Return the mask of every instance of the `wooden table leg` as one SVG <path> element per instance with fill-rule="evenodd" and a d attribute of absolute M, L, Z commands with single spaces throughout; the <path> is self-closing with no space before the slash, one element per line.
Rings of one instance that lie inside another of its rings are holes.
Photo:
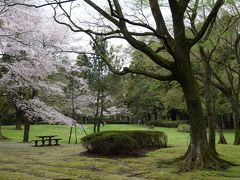
<path fill-rule="evenodd" d="M 50 136 L 49 141 L 49 146 L 53 145 L 52 144 L 52 140 Z"/>
<path fill-rule="evenodd" d="M 45 146 L 45 141 L 46 140 L 42 139 L 42 146 Z"/>
<path fill-rule="evenodd" d="M 56 142 L 55 146 L 56 145 L 60 145 L 58 143 L 58 139 L 55 140 Z"/>

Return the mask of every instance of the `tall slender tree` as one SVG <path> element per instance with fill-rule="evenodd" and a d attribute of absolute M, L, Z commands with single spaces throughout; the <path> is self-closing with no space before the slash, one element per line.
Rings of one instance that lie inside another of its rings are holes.
<path fill-rule="evenodd" d="M 94 54 L 86 55 L 82 55 L 78 58 L 81 58 L 77 64 L 84 66 L 83 69 L 83 74 L 85 78 L 88 82 L 90 88 L 96 95 L 95 111 L 94 120 L 94 132 L 99 132 L 100 130 L 100 125 L 103 124 L 104 126 L 103 120 L 104 116 L 103 113 L 105 109 L 105 105 L 106 93 L 105 91 L 107 86 L 105 78 L 108 73 L 108 69 L 107 66 L 102 59 L 101 54 L 99 54 L 99 52 L 98 48 L 100 48 L 102 53 L 103 52 L 106 54 L 108 54 L 107 46 L 106 42 L 102 41 L 102 38 L 98 35 L 95 40 L 97 41 L 98 46 L 95 45 L 95 43 L 90 43 Z"/>
<path fill-rule="evenodd" d="M 224 7 L 231 11 L 226 12 L 224 9 L 222 12 L 222 16 L 217 17 L 217 23 L 210 28 L 214 28 L 212 33 L 208 33 L 207 39 L 202 40 L 199 44 L 199 54 L 204 65 L 205 73 L 206 77 L 205 81 L 206 93 L 208 100 L 208 111 L 210 114 L 209 118 L 214 119 L 213 112 L 213 99 L 210 93 L 211 86 L 215 86 L 217 88 L 228 98 L 232 108 L 234 124 L 235 132 L 235 137 L 234 144 L 240 144 L 240 129 L 239 119 L 240 115 L 239 108 L 239 96 L 240 88 L 239 90 L 240 74 L 239 67 L 235 65 L 239 63 L 239 47 L 240 49 L 239 43 L 240 39 L 239 30 L 239 12 L 237 8 L 237 2 L 231 1 Z M 214 142 L 215 144 L 214 135 L 215 123 L 212 121 L 210 121 L 211 128 L 210 135 L 211 133 L 210 141 L 212 147 L 214 148 Z M 193 33 L 196 27 L 191 19 L 192 29 Z"/>

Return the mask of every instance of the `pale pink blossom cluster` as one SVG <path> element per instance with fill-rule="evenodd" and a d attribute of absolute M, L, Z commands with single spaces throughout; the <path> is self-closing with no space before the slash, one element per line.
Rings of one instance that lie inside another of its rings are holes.
<path fill-rule="evenodd" d="M 20 88 L 23 89 L 31 89 L 40 90 L 45 89 L 45 92 L 58 94 L 59 95 L 63 95 L 62 85 L 58 84 L 53 84 L 46 81 L 46 77 L 51 74 L 57 72 L 57 66 L 59 61 L 62 61 L 65 56 L 61 52 L 63 48 L 66 48 L 68 39 L 66 28 L 62 27 L 58 30 L 59 26 L 51 20 L 46 18 L 43 9 L 30 8 L 23 6 L 3 7 L 3 1 L 0 1 L 0 8 L 3 8 L 0 15 L 0 22 L 1 20 L 0 31 L 1 38 L 0 43 L 0 51 L 2 55 L 0 61 L 0 68 L 5 69 L 1 72 L 0 81 L 0 88 L 13 93 L 15 97 L 13 100 L 16 106 L 24 112 L 26 117 L 30 120 L 40 119 L 47 122 L 52 123 L 74 124 L 75 120 L 67 117 L 47 105 L 39 99 L 36 98 L 32 99 L 24 99 L 24 97 L 18 93 Z M 18 1 L 24 4 L 24 0 Z M 17 2 L 16 0 L 12 0 L 12 2 Z M 7 58 L 3 59 L 7 54 Z"/>
<path fill-rule="evenodd" d="M 125 106 L 120 107 L 112 106 L 107 109 L 106 110 L 104 113 L 105 116 L 120 115 L 132 115 L 132 113 L 128 110 L 129 109 Z"/>
<path fill-rule="evenodd" d="M 0 66 L 8 70 L 5 76 L 6 78 L 1 78 L 0 85 L 3 86 L 11 83 L 11 87 L 18 87 L 23 85 L 36 87 L 39 80 L 56 71 L 56 59 L 61 55 L 56 53 L 56 49 L 61 47 L 62 40 L 63 36 L 61 37 L 54 28 L 54 25 L 47 28 L 42 13 L 39 9 L 34 9 L 28 8 L 24 6 L 14 6 L 9 8 L 1 14 L 1 21 L 3 22 L 1 27 L 0 32 L 2 36 L 1 41 L 1 53 L 9 56 L 10 60 L 1 61 Z M 16 85 L 13 85 L 14 81 Z"/>
<path fill-rule="evenodd" d="M 17 107 L 22 110 L 25 114 L 25 118 L 26 117 L 30 120 L 34 121 L 35 120 L 41 120 L 47 122 L 51 124 L 56 124 L 56 123 L 60 124 L 75 125 L 76 123 L 76 121 L 70 118 L 65 116 L 54 109 L 48 106 L 43 102 L 37 98 L 35 98 L 27 101 L 21 100 L 22 101 L 17 100 L 16 103 Z"/>

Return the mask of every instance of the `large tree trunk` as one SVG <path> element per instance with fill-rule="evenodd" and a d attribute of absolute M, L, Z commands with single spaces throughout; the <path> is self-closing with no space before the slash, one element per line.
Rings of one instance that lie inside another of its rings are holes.
<path fill-rule="evenodd" d="M 23 142 L 29 142 L 29 136 L 30 128 L 30 124 L 29 119 L 28 121 L 25 117 L 24 124 L 24 131 Z"/>
<path fill-rule="evenodd" d="M 231 106 L 233 111 L 233 115 L 234 127 L 235 132 L 234 145 L 239 145 L 240 143 L 240 135 L 239 120 L 240 115 L 239 112 L 240 114 L 239 110 L 238 105 L 237 105 L 233 102 L 231 102 Z"/>
<path fill-rule="evenodd" d="M 192 169 L 197 169 L 210 168 L 219 169 L 228 167 L 228 165 L 225 161 L 220 159 L 214 152 L 212 152 L 207 141 L 206 122 L 204 118 L 199 93 L 199 89 L 190 64 L 190 59 L 188 55 L 181 52 L 180 57 L 185 58 L 188 58 L 188 61 L 185 60 L 185 64 L 182 63 L 179 69 L 179 73 L 177 74 L 179 83 L 180 83 L 184 93 L 186 101 L 188 114 L 190 119 L 190 136 L 191 140 L 187 151 L 185 155 L 181 158 L 179 158 L 183 160 L 183 167 L 182 171 L 188 171 Z"/>

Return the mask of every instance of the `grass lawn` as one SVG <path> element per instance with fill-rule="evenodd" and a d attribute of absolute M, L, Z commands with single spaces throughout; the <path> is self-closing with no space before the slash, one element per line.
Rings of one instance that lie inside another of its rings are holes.
<path fill-rule="evenodd" d="M 36 135 L 57 135 L 63 139 L 60 146 L 42 147 L 32 147 L 32 144 L 19 143 L 22 139 L 23 131 L 19 130 L 14 130 L 14 126 L 6 126 L 2 127 L 3 135 L 12 139 L 5 141 L 0 141 L 0 180 L 15 179 L 19 180 L 36 179 L 93 179 L 100 180 L 145 179 L 232 179 L 240 179 L 240 166 L 232 167 L 225 171 L 212 171 L 208 170 L 200 171 L 196 171 L 188 173 L 177 173 L 177 167 L 168 164 L 168 162 L 181 155 L 183 155 L 189 142 L 189 133 L 178 133 L 175 128 L 154 128 L 154 130 L 164 131 L 168 136 L 168 142 L 171 147 L 150 152 L 143 157 L 109 157 L 111 158 L 93 156 L 89 157 L 84 154 L 85 149 L 79 144 L 67 144 L 69 135 L 70 127 L 62 125 L 32 125 L 30 131 L 30 139 L 34 139 Z M 229 145 L 217 145 L 218 152 L 220 153 L 222 158 L 236 163 L 240 164 L 240 147 L 232 145 L 233 139 L 233 131 L 226 131 L 225 135 Z M 107 125 L 101 130 L 148 130 L 147 127 L 135 125 Z M 78 140 L 85 134 L 79 127 L 77 130 Z M 88 133 L 92 132 L 92 124 L 86 127 Z M 72 142 L 76 141 L 73 134 Z"/>

